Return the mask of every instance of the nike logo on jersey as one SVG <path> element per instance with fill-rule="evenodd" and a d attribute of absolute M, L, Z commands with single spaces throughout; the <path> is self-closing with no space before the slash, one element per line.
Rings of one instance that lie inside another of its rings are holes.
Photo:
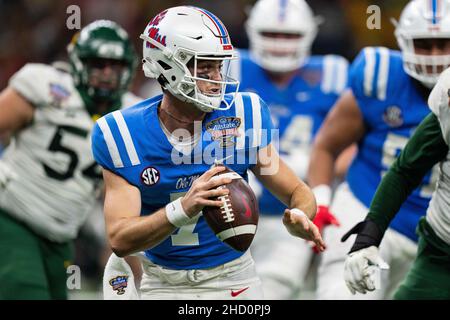
<path fill-rule="evenodd" d="M 235 291 L 231 290 L 231 296 L 234 297 L 238 296 L 239 295 L 248 289 L 250 288 L 248 287 Z"/>

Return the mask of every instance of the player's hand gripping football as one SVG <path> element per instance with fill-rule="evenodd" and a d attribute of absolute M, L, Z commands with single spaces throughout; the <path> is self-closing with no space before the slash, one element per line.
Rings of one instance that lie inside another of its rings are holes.
<path fill-rule="evenodd" d="M 291 235 L 299 237 L 313 242 L 317 248 L 319 252 L 325 251 L 326 247 L 318 228 L 304 213 L 297 209 L 286 209 L 283 218 L 283 222 L 288 231 Z"/>
<path fill-rule="evenodd" d="M 183 197 L 181 200 L 182 207 L 187 215 L 192 218 L 202 210 L 206 206 L 211 206 L 220 207 L 224 204 L 219 200 L 213 200 L 210 198 L 214 198 L 228 194 L 229 190 L 226 188 L 215 189 L 218 187 L 230 183 L 233 179 L 225 177 L 211 179 L 217 174 L 225 170 L 225 166 L 214 166 L 197 179 L 193 183 L 189 190 Z"/>

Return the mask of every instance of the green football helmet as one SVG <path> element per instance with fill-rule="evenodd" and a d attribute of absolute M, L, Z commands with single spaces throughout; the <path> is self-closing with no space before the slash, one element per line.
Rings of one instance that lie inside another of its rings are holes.
<path fill-rule="evenodd" d="M 137 64 L 137 56 L 133 45 L 129 39 L 127 32 L 116 23 L 108 20 L 97 20 L 84 27 L 80 32 L 75 35 L 67 48 L 73 76 L 75 84 L 90 114 L 100 116 L 116 109 L 120 107 L 122 95 L 127 91 L 133 77 Z M 99 109 L 101 105 L 103 109 Z"/>

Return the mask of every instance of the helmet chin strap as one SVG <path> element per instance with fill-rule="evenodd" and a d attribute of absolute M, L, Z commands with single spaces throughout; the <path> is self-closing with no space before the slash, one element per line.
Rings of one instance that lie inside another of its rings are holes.
<path fill-rule="evenodd" d="M 195 104 L 199 109 L 205 112 L 211 112 L 215 109 L 219 108 L 222 101 L 222 96 L 220 95 L 216 97 L 206 95 L 198 91 L 197 95 L 198 99 L 202 102 L 208 104 L 209 104 L 213 107 L 209 107 L 199 104 Z"/>

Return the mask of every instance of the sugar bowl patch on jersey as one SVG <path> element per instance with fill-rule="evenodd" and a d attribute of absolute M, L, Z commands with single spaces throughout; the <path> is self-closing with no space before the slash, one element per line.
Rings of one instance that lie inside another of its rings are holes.
<path fill-rule="evenodd" d="M 247 93 L 237 93 L 235 97 L 229 94 L 224 97 L 229 101 L 235 98 L 235 103 L 227 110 L 216 110 L 206 114 L 204 121 L 199 127 L 201 137 L 192 148 L 191 152 L 183 153 L 179 152 L 162 128 L 157 112 L 162 96 L 147 100 L 125 110 L 113 112 L 99 119 L 93 131 L 92 140 L 92 148 L 95 159 L 103 167 L 121 176 L 140 190 L 142 202 L 141 215 L 148 215 L 184 195 L 189 189 L 193 181 L 210 168 L 215 161 L 219 160 L 246 179 L 248 168 L 255 164 L 257 151 L 271 143 L 271 131 L 272 127 L 268 109 L 264 102 L 255 94 Z M 222 243 L 206 223 L 203 216 L 199 214 L 187 224 L 176 230 L 173 234 L 160 244 L 146 252 L 146 256 L 155 263 L 173 269 L 188 269 L 213 267 L 234 259 L 243 254 Z M 213 254 L 216 259 L 210 259 Z"/>
<path fill-rule="evenodd" d="M 46 64 L 28 63 L 14 75 L 10 81 L 10 86 L 23 96 L 28 101 L 36 107 L 47 106 L 61 107 L 61 104 L 74 96 L 75 100 L 77 94 L 75 90 L 71 76 L 67 73 Z M 77 101 L 79 106 L 83 106 L 82 101 Z M 39 78 L 39 82 L 35 80 Z"/>
<path fill-rule="evenodd" d="M 206 124 L 206 129 L 211 135 L 212 139 L 219 142 L 219 146 L 223 148 L 232 147 L 235 143 L 235 138 L 239 136 L 238 129 L 241 124 L 241 119 L 236 117 L 221 117 L 211 121 Z"/>
<path fill-rule="evenodd" d="M 123 295 L 125 292 L 126 287 L 127 289 L 128 283 L 128 276 L 122 275 L 123 276 L 118 276 L 110 280 L 109 283 L 114 291 L 117 291 L 118 296 L 119 295 Z"/>
<path fill-rule="evenodd" d="M 63 86 L 57 83 L 50 83 L 50 94 L 53 98 L 53 103 L 55 107 L 59 107 L 63 101 L 64 101 L 71 96 L 71 92 Z"/>

